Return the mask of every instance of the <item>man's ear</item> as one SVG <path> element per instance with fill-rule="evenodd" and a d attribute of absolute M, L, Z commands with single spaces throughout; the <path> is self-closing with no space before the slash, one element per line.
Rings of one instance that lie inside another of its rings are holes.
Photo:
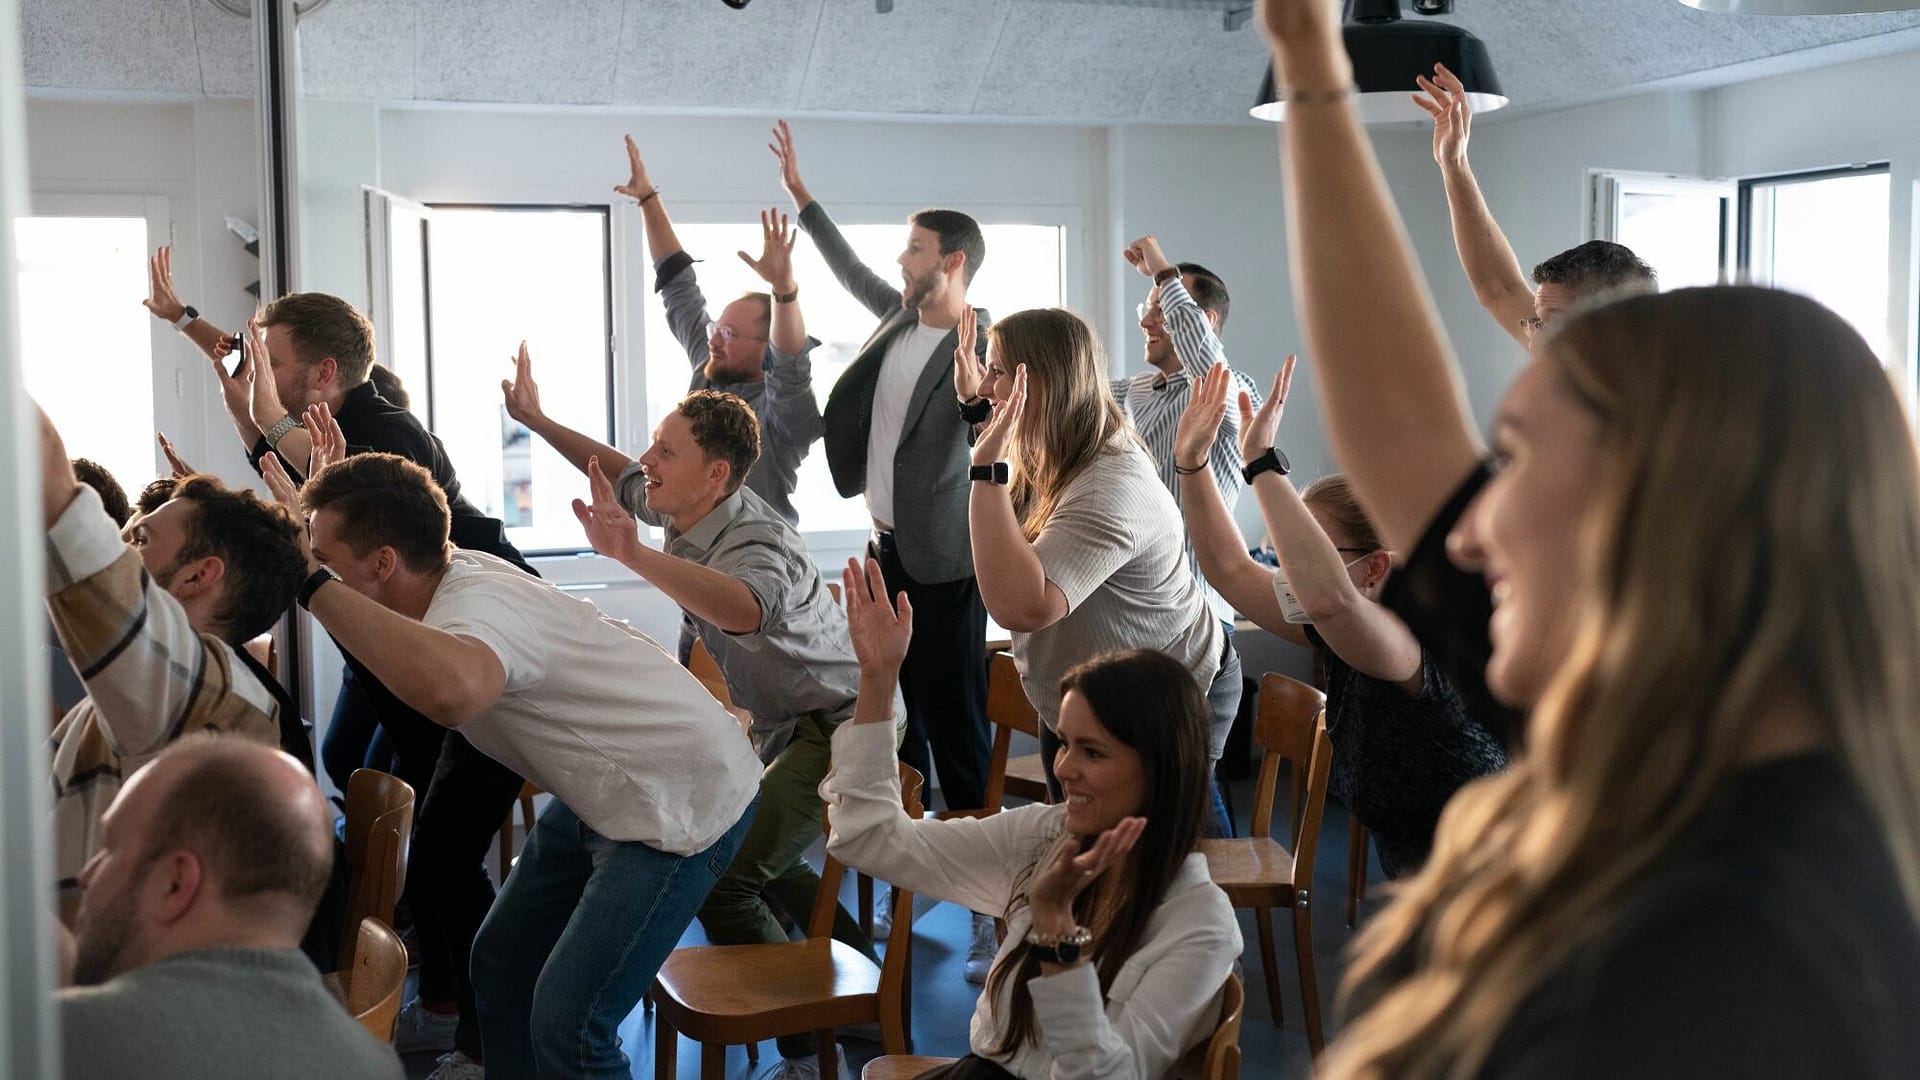
<path fill-rule="evenodd" d="M 321 386 L 338 386 L 339 366 L 336 359 L 330 356 L 322 359 L 315 366 L 315 384 Z"/>
<path fill-rule="evenodd" d="M 396 549 L 388 545 L 384 545 L 377 550 L 375 558 L 375 572 L 377 580 L 383 583 L 391 578 L 399 569 L 401 565 L 401 560 Z"/>
<path fill-rule="evenodd" d="M 219 556 L 206 556 L 183 567 L 174 579 L 174 591 L 180 592 L 185 585 L 184 594 L 188 596 L 201 594 L 218 587 L 224 581 L 225 563 Z"/>
<path fill-rule="evenodd" d="M 1205 314 L 1215 335 L 1218 336 L 1222 328 L 1222 318 L 1217 311 L 1209 310 L 1205 310 Z"/>
<path fill-rule="evenodd" d="M 960 249 L 942 256 L 942 269 L 944 273 L 953 274 L 958 273 L 964 278 L 966 266 L 966 253 Z"/>
<path fill-rule="evenodd" d="M 177 922 L 188 914 L 202 897 L 209 884 L 206 879 L 204 865 L 197 854 L 181 848 L 154 860 L 142 885 L 141 903 L 148 918 L 155 925 L 166 926 Z"/>

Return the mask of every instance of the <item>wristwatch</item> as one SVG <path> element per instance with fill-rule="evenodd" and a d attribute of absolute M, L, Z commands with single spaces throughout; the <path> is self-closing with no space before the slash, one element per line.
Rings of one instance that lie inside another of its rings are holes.
<path fill-rule="evenodd" d="M 314 594 L 327 583 L 340 580 L 337 574 L 328 567 L 322 566 L 307 577 L 296 594 L 297 603 L 304 610 L 310 610 L 310 602 Z"/>
<path fill-rule="evenodd" d="M 784 293 L 773 293 L 773 300 L 777 303 L 791 303 L 798 299 L 799 291 L 797 285 L 793 289 Z"/>
<path fill-rule="evenodd" d="M 1010 465 L 1004 461 L 998 461 L 990 464 L 970 466 L 968 479 L 975 482 L 990 482 L 997 485 L 1007 485 L 1010 481 Z"/>
<path fill-rule="evenodd" d="M 264 437 L 270 447 L 276 448 L 281 440 L 292 430 L 296 427 L 302 426 L 298 418 L 290 412 L 264 433 Z"/>
<path fill-rule="evenodd" d="M 969 424 L 978 424 L 983 423 L 991 417 L 993 408 L 991 400 L 977 395 L 974 399 L 959 402 L 959 413 L 963 421 Z"/>
<path fill-rule="evenodd" d="M 1290 474 L 1290 462 L 1277 448 L 1270 447 L 1265 453 L 1246 463 L 1242 470 L 1243 481 L 1250 485 L 1259 474 L 1272 471 L 1284 476 Z"/>
<path fill-rule="evenodd" d="M 171 321 L 172 326 L 179 331 L 185 331 L 191 323 L 200 317 L 198 310 L 191 305 L 184 305 L 182 313 L 180 317 Z"/>
<path fill-rule="evenodd" d="M 1068 965 L 1078 962 L 1084 950 L 1093 940 L 1092 932 L 1086 927 L 1076 925 L 1072 931 L 1063 937 L 1053 939 L 1030 931 L 1026 939 L 1030 952 L 1042 962 L 1060 965 Z"/>

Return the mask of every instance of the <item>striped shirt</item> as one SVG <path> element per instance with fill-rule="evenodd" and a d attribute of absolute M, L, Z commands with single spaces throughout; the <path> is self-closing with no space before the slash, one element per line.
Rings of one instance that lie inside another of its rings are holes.
<path fill-rule="evenodd" d="M 70 923 L 79 897 L 78 876 L 98 843 L 99 821 L 129 775 L 182 736 L 199 731 L 228 732 L 278 749 L 281 740 L 276 699 L 222 639 L 194 630 L 182 605 L 148 576 L 138 553 L 120 540 L 118 529 L 91 489 L 82 489 L 47 533 L 47 606 L 57 635 L 90 695 L 66 714 L 52 734 L 53 820 L 56 866 L 63 918 Z"/>
<path fill-rule="evenodd" d="M 1170 376 L 1154 369 L 1113 380 L 1113 392 L 1148 449 L 1161 480 L 1178 501 L 1178 478 L 1174 460 L 1174 434 L 1189 402 L 1192 385 L 1216 363 L 1228 363 L 1224 348 L 1204 310 L 1189 295 L 1180 276 L 1173 276 L 1161 286 L 1159 302 L 1180 369 Z M 1214 479 L 1230 512 L 1235 505 L 1243 485 L 1238 444 L 1238 412 L 1231 399 L 1210 456 Z M 1189 537 L 1184 544 L 1189 570 L 1201 586 L 1213 611 L 1223 619 L 1232 618 L 1231 607 L 1206 584 Z M 1229 367 L 1238 389 L 1246 391 L 1257 409 L 1262 397 L 1248 375 Z"/>

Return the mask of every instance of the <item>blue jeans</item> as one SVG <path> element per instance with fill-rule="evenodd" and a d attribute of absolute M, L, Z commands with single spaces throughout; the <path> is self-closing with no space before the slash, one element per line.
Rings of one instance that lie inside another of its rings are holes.
<path fill-rule="evenodd" d="M 544 811 L 474 943 L 471 970 L 488 1075 L 499 1080 L 630 1078 L 630 1063 L 620 1047 L 617 1028 L 633 1010 L 734 855 L 753 818 L 758 801 L 710 848 L 691 856 L 670 855 L 640 842 L 617 842 L 601 837 L 557 799 Z"/>
<path fill-rule="evenodd" d="M 1211 837 L 1232 837 L 1234 833 L 1232 822 L 1217 775 L 1217 769 L 1238 711 L 1242 690 L 1242 664 L 1233 643 L 1234 630 L 1232 622 L 1223 622 L 1223 645 L 1219 669 L 1207 693 L 1211 721 L 1209 737 L 1210 818 L 1202 834 Z"/>

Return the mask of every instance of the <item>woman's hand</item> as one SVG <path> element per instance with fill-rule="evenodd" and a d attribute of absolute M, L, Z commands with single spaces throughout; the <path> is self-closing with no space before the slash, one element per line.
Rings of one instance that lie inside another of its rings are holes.
<path fill-rule="evenodd" d="M 986 369 L 976 353 L 977 339 L 977 314 L 973 308 L 969 307 L 964 311 L 957 329 L 958 334 L 954 357 L 954 383 L 957 397 L 964 403 L 971 402 L 980 396 L 980 390 L 986 378 Z"/>
<path fill-rule="evenodd" d="M 1144 816 L 1125 817 L 1100 834 L 1093 844 L 1081 852 L 1071 836 L 1060 846 L 1049 863 L 1035 874 L 1029 885 L 1028 898 L 1035 927 L 1045 933 L 1063 927 L 1070 929 L 1073 922 L 1072 905 L 1077 896 L 1107 872 L 1123 864 L 1148 822 Z"/>
<path fill-rule="evenodd" d="M 1276 443 L 1277 429 L 1282 416 L 1285 399 L 1289 391 L 1297 356 L 1290 354 L 1275 379 L 1270 393 L 1257 411 L 1253 409 L 1248 395 L 1243 390 L 1238 396 L 1240 450 L 1243 462 L 1248 462 L 1264 453 Z"/>
<path fill-rule="evenodd" d="M 1189 403 L 1176 428 L 1173 447 L 1175 467 L 1184 473 L 1204 469 L 1210 460 L 1212 449 L 1225 414 L 1227 392 L 1232 380 L 1225 363 L 1211 367 L 1191 389 Z"/>
<path fill-rule="evenodd" d="M 1027 396 L 1027 368 L 1023 363 L 1015 373 L 1012 393 L 1007 400 L 996 407 L 980 434 L 973 449 L 971 460 L 974 465 L 990 464 L 1003 459 L 1012 433 L 1020 422 Z"/>
<path fill-rule="evenodd" d="M 913 608 L 904 591 L 897 596 L 897 606 L 888 602 L 886 584 L 878 562 L 870 557 L 863 566 L 859 560 L 850 559 L 842 574 L 843 597 L 851 641 L 863 676 L 897 677 L 912 636 Z"/>

